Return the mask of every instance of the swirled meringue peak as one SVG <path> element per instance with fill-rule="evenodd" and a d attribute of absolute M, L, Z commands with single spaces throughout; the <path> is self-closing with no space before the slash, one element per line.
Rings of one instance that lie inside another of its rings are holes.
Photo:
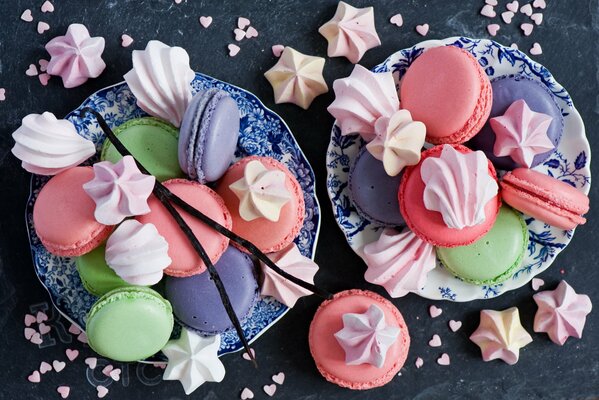
<path fill-rule="evenodd" d="M 48 74 L 61 76 L 65 88 L 72 88 L 81 85 L 90 78 L 96 78 L 102 73 L 106 66 L 101 57 L 105 47 L 105 41 L 103 37 L 91 37 L 86 27 L 81 24 L 71 24 L 67 30 L 66 35 L 56 37 L 48 42 L 45 47 L 51 57 L 47 67 Z"/>
<path fill-rule="evenodd" d="M 268 170 L 259 160 L 252 160 L 245 167 L 243 177 L 229 186 L 231 190 L 240 199 L 239 208 L 239 214 L 244 220 L 249 221 L 262 217 L 274 222 L 279 220 L 281 209 L 291 198 L 291 194 L 285 186 L 285 172 L 278 170 Z"/>
<path fill-rule="evenodd" d="M 572 287 L 565 281 L 561 281 L 555 290 L 551 291 L 544 291 L 538 293 L 532 296 L 538 307 L 534 321 L 534 332 L 546 332 L 554 343 L 563 345 L 570 336 L 581 339 L 587 315 L 592 311 L 592 304 L 589 296 L 576 293 Z"/>
<path fill-rule="evenodd" d="M 421 177 L 425 185 L 423 195 L 424 205 L 428 210 L 440 212 L 446 225 L 450 228 L 459 229 L 480 224 L 485 221 L 485 205 L 498 194 L 498 182 L 488 174 L 488 160 L 482 151 L 463 153 L 459 152 L 452 145 L 444 145 L 440 157 L 428 157 L 422 162 Z"/>
<path fill-rule="evenodd" d="M 133 68 L 123 76 L 137 100 L 137 105 L 149 114 L 167 121 L 176 127 L 180 126 L 183 116 L 192 97 L 191 83 L 195 77 L 195 72 L 189 67 L 189 55 L 183 48 L 169 46 L 157 40 L 152 40 L 147 43 L 145 50 L 134 50 L 132 56 Z"/>
<path fill-rule="evenodd" d="M 380 369 L 384 364 L 387 351 L 398 338 L 400 331 L 399 327 L 387 325 L 384 313 L 376 304 L 372 304 L 365 313 L 361 314 L 353 313 L 347 313 L 342 315 L 343 323 L 343 329 L 333 334 L 345 353 L 345 361 L 347 365 L 357 365 L 368 363 Z"/>
<path fill-rule="evenodd" d="M 375 131 L 376 135 L 374 139 L 366 145 L 368 151 L 377 159 L 383 162 L 384 168 L 386 172 L 389 176 L 397 176 L 406 165 L 416 165 L 420 160 L 422 147 L 424 144 L 426 133 L 426 126 L 421 122 L 412 120 L 411 113 L 407 110 L 398 110 L 390 117 L 380 117 L 375 124 Z"/>
<path fill-rule="evenodd" d="M 319 28 L 319 32 L 328 42 L 328 49 L 327 53 L 329 57 L 345 56 L 351 62 L 355 64 L 360 61 L 365 52 L 370 49 L 382 45 L 375 28 L 374 12 L 373 7 L 360 8 L 356 8 L 340 0 L 335 14 L 332 19 Z"/>
<path fill-rule="evenodd" d="M 114 225 L 119 223 L 127 217 L 148 214 L 150 210 L 147 201 L 154 187 L 155 181 L 155 176 L 142 174 L 138 168 L 132 156 L 125 156 L 118 162 L 114 164 L 109 161 L 100 162 L 93 165 L 94 173 L 94 179 L 84 184 L 83 188 L 96 204 L 94 215 L 97 221 L 106 225 Z"/>
<path fill-rule="evenodd" d="M 381 117 L 391 118 L 399 109 L 399 101 L 393 77 L 391 72 L 374 73 L 359 65 L 356 65 L 349 77 L 336 80 L 333 84 L 335 99 L 327 109 L 332 116 L 336 118 L 337 122 L 341 129 L 342 135 L 359 134 L 367 141 L 373 140 L 376 136 L 375 123 Z"/>
<path fill-rule="evenodd" d="M 290 281 L 278 274 L 261 262 L 261 267 L 263 279 L 261 287 L 261 294 L 274 297 L 279 301 L 289 307 L 293 307 L 299 298 L 305 296 L 312 294 L 312 292 Z M 314 277 L 319 268 L 317 264 L 309 258 L 302 255 L 296 245 L 292 244 L 285 249 L 275 253 L 271 253 L 267 256 L 280 268 L 291 275 L 309 283 L 314 283 Z"/>
<path fill-rule="evenodd" d="M 30 114 L 23 118 L 22 125 L 11 135 L 16 142 L 11 152 L 22 161 L 22 167 L 29 172 L 41 175 L 54 175 L 65 170 L 78 165 L 96 153 L 95 143 L 80 136 L 71 122 L 63 119 L 59 120 L 49 111 L 42 114 Z"/>
<path fill-rule="evenodd" d="M 162 278 L 164 269 L 168 267 L 172 262 L 168 254 L 168 243 L 158 232 L 155 226 L 151 223 L 143 224 L 134 219 L 129 219 L 120 224 L 107 240 L 105 256 L 106 263 L 114 270 L 117 275 L 127 282 L 133 285 L 147 286 L 157 284 Z"/>
<path fill-rule="evenodd" d="M 418 292 L 424 287 L 428 274 L 436 265 L 436 258 L 434 248 L 431 244 L 423 241 L 408 229 L 400 233 L 393 229 L 387 227 L 377 241 L 367 244 L 363 250 L 364 258 L 368 268 L 365 274 L 365 280 L 371 283 L 383 286 L 391 296 L 395 298 L 404 296 L 410 292 Z"/>

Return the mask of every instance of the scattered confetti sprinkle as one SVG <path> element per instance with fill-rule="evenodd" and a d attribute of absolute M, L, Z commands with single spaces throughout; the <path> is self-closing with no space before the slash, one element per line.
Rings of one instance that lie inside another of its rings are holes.
<path fill-rule="evenodd" d="M 134 41 L 134 40 L 130 35 L 126 34 L 122 34 L 121 37 L 121 46 L 125 48 L 130 46 Z"/>
<path fill-rule="evenodd" d="M 68 397 L 70 393 L 70 387 L 66 386 L 59 386 L 57 389 L 57 391 L 61 396 L 64 399 L 68 398 Z"/>
<path fill-rule="evenodd" d="M 448 324 L 451 331 L 454 332 L 458 331 L 461 327 L 462 325 L 462 321 L 450 320 Z"/>
<path fill-rule="evenodd" d="M 401 14 L 399 13 L 394 15 L 390 18 L 390 23 L 396 25 L 397 27 L 401 27 L 403 24 L 403 18 Z"/>
<path fill-rule="evenodd" d="M 560 274 L 563 274 L 561 275 L 565 274 L 566 271 L 564 269 L 560 269 Z"/>
<path fill-rule="evenodd" d="M 506 4 L 506 9 L 515 13 L 518 11 L 519 6 L 519 2 L 516 0 Z"/>
<path fill-rule="evenodd" d="M 421 357 L 417 357 L 417 359 L 415 361 L 415 365 L 417 369 L 421 368 L 423 366 L 424 362 L 422 358 Z"/>
<path fill-rule="evenodd" d="M 32 383 L 38 383 L 41 381 L 41 377 L 39 372 L 37 370 L 27 377 L 28 381 Z"/>
<path fill-rule="evenodd" d="M 429 316 L 430 314 L 431 318 L 435 318 L 441 315 L 442 313 L 442 309 L 435 306 L 436 305 L 431 305 L 429 308 Z"/>
<path fill-rule="evenodd" d="M 44 373 L 48 372 L 52 371 L 52 366 L 48 363 L 46 361 L 42 361 L 40 365 L 39 372 L 42 374 L 46 374 Z"/>
<path fill-rule="evenodd" d="M 46 31 L 50 29 L 50 25 L 48 23 L 41 21 L 39 21 L 37 25 L 37 31 L 39 34 L 43 34 Z"/>
<path fill-rule="evenodd" d="M 501 15 L 502 20 L 507 24 L 510 24 L 512 21 L 513 16 L 514 18 L 515 13 L 510 11 L 505 11 L 507 12 L 503 12 Z"/>
<path fill-rule="evenodd" d="M 264 392 L 270 397 L 271 397 L 275 394 L 276 390 L 276 386 L 275 384 L 272 384 L 268 385 L 264 385 L 263 388 Z"/>
<path fill-rule="evenodd" d="M 438 334 L 434 334 L 432 337 L 432 338 L 428 343 L 430 347 L 440 347 L 442 344 L 440 336 Z"/>
<path fill-rule="evenodd" d="M 21 14 L 20 19 L 26 22 L 32 22 L 33 20 L 33 18 L 32 13 L 30 9 L 27 9 Z"/>
<path fill-rule="evenodd" d="M 279 57 L 280 57 L 283 51 L 285 46 L 278 44 L 276 44 L 271 47 L 273 55 L 278 58 Z"/>
<path fill-rule="evenodd" d="M 244 17 L 238 17 L 237 24 L 237 26 L 238 28 L 243 30 L 244 29 L 251 24 L 250 20 Z"/>
<path fill-rule="evenodd" d="M 417 25 L 415 29 L 417 33 L 421 35 L 422 36 L 426 36 L 428 33 L 430 28 L 429 24 L 424 24 L 420 25 Z"/>
<path fill-rule="evenodd" d="M 450 358 L 448 354 L 447 353 L 443 353 L 437 360 L 437 362 L 439 365 L 446 366 L 450 365 Z"/>
<path fill-rule="evenodd" d="M 65 367 L 66 365 L 66 363 L 62 361 L 55 360 L 52 362 L 52 366 L 57 373 L 61 372 Z"/>
<path fill-rule="evenodd" d="M 489 24 L 487 27 L 487 29 L 490 35 L 492 36 L 496 36 L 497 32 L 500 30 L 500 26 L 497 24 Z"/>
<path fill-rule="evenodd" d="M 278 374 L 272 376 L 272 380 L 276 383 L 280 385 L 283 385 L 285 379 L 285 375 L 283 372 L 279 372 Z"/>
<path fill-rule="evenodd" d="M 50 1 L 46 0 L 42 5 L 40 9 L 41 9 L 42 13 L 50 13 L 54 12 L 54 6 Z"/>
<path fill-rule="evenodd" d="M 254 398 L 254 394 L 250 389 L 246 387 L 241 391 L 240 398 L 242 400 L 249 400 Z"/>
<path fill-rule="evenodd" d="M 239 53 L 240 49 L 240 47 L 234 44 L 228 44 L 227 48 L 228 48 L 230 58 L 235 56 Z"/>
<path fill-rule="evenodd" d="M 200 17 L 199 18 L 199 22 L 202 27 L 207 28 L 211 25 L 213 21 L 213 17 L 209 16 L 202 16 Z"/>
<path fill-rule="evenodd" d="M 79 351 L 74 349 L 67 349 L 65 353 L 67 357 L 71 362 L 75 360 L 79 355 Z"/>
<path fill-rule="evenodd" d="M 97 393 L 97 397 L 100 398 L 104 398 L 108 393 L 108 389 L 105 387 L 101 385 L 99 385 L 96 387 Z"/>
<path fill-rule="evenodd" d="M 487 4 L 481 9 L 480 14 L 482 15 L 489 18 L 494 18 L 496 15 L 496 13 L 493 6 Z"/>

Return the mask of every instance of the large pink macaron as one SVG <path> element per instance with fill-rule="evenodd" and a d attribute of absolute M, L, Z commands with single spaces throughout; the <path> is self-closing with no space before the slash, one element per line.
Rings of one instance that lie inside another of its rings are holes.
<path fill-rule="evenodd" d="M 428 210 L 424 204 L 423 196 L 425 185 L 421 177 L 421 169 L 424 160 L 429 157 L 439 157 L 444 147 L 440 145 L 423 152 L 420 161 L 417 165 L 406 168 L 400 185 L 398 194 L 401 213 L 410 229 L 423 240 L 436 246 L 443 247 L 453 247 L 469 245 L 481 237 L 490 230 L 495 221 L 501 205 L 499 193 L 485 205 L 485 221 L 480 224 L 458 230 L 451 228 L 446 225 L 440 212 Z M 496 172 L 491 162 L 488 160 L 488 173 L 493 179 L 497 179 Z M 452 145 L 455 149 L 462 153 L 468 153 L 473 151 L 462 145 Z"/>
<path fill-rule="evenodd" d="M 318 369 L 325 379 L 340 386 L 356 390 L 364 390 L 382 386 L 392 380 L 397 374 L 404 364 L 408 354 L 410 343 L 409 333 L 403 317 L 399 311 L 392 303 L 374 292 L 353 289 L 337 293 L 333 298 L 322 303 L 318 309 L 311 323 L 309 333 L 309 344 L 311 353 Z M 384 318 L 389 325 L 399 327 L 400 335 L 387 351 L 384 364 L 380 369 L 368 363 L 357 365 L 347 365 L 345 361 L 345 352 L 336 339 L 334 334 L 343 328 L 343 315 L 347 313 L 365 313 L 371 305 L 376 305 L 384 311 Z"/>
<path fill-rule="evenodd" d="M 413 119 L 425 123 L 427 132 L 426 141 L 435 144 L 454 144 L 463 143 L 478 133 L 487 121 L 492 107 L 492 87 L 489 79 L 475 58 L 466 50 L 453 46 L 441 46 L 428 49 L 411 64 L 401 82 L 400 97 L 401 107 L 410 111 Z"/>
<path fill-rule="evenodd" d="M 201 273 L 206 270 L 206 266 L 195 251 L 190 242 L 168 211 L 156 197 L 151 196 L 148 201 L 151 212 L 145 215 L 137 216 L 137 220 L 142 223 L 151 223 L 155 225 L 159 233 L 165 238 L 169 245 L 168 254 L 172 261 L 171 265 L 163 271 L 168 275 L 178 277 L 187 277 Z M 230 230 L 232 226 L 231 216 L 222 199 L 211 189 L 197 182 L 183 179 L 172 179 L 163 183 L 170 191 L 198 210 L 225 227 Z M 229 239 L 214 230 L 205 224 L 176 207 L 179 212 L 205 250 L 213 264 L 217 262 L 228 246 Z"/>
<path fill-rule="evenodd" d="M 99 223 L 94 217 L 94 213 L 96 205 L 83 189 L 83 185 L 94 178 L 94 173 L 92 167 L 74 167 L 55 176 L 42 188 L 34 205 L 33 222 L 36 232 L 42 243 L 51 254 L 67 257 L 78 256 L 88 253 L 100 245 L 109 235 L 114 227 Z"/>
<path fill-rule="evenodd" d="M 547 175 L 525 168 L 517 168 L 505 175 L 501 181 L 502 197 L 505 202 L 514 208 L 534 218 L 553 226 L 566 230 L 573 229 L 579 224 L 583 224 L 587 221 L 583 216 L 589 209 L 589 198 L 573 186 Z"/>
<path fill-rule="evenodd" d="M 288 246 L 298 235 L 303 223 L 305 211 L 303 192 L 298 182 L 285 165 L 270 157 L 251 156 L 242 159 L 230 167 L 219 183 L 216 191 L 223 199 L 231 213 L 233 221 L 233 231 L 240 236 L 248 240 L 258 247 L 264 253 L 276 252 Z M 243 177 L 246 164 L 254 160 L 260 161 L 267 170 L 278 170 L 286 173 L 285 185 L 292 198 L 282 207 L 278 221 L 274 222 L 264 218 L 259 218 L 249 221 L 244 220 L 239 213 L 239 197 L 228 187 Z"/>

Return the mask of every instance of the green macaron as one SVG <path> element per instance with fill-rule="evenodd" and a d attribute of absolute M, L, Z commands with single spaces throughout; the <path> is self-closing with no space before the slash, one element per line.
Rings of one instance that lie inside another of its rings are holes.
<path fill-rule="evenodd" d="M 135 286 L 116 289 L 105 294 L 94 304 L 87 317 L 86 332 L 90 347 L 99 354 L 114 360 L 126 362 L 142 360 L 155 354 L 162 349 L 169 339 L 172 331 L 174 322 L 171 304 L 154 290 L 144 287 Z"/>
<path fill-rule="evenodd" d="M 90 252 L 75 259 L 76 267 L 84 287 L 88 292 L 96 296 L 101 296 L 114 289 L 131 285 L 118 276 L 106 263 L 105 258 L 105 243 Z"/>
<path fill-rule="evenodd" d="M 160 181 L 176 178 L 181 178 L 185 176 L 179 166 L 178 157 L 178 130 L 173 126 L 159 119 L 151 117 L 145 117 L 130 120 L 118 126 L 114 131 L 116 136 L 139 162 L 153 175 Z M 122 157 L 110 141 L 106 139 L 103 144 L 101 154 L 101 159 L 117 163 Z"/>
<path fill-rule="evenodd" d="M 521 214 L 506 206 L 502 206 L 491 230 L 481 238 L 470 245 L 448 248 L 437 247 L 436 251 L 439 259 L 446 269 L 456 276 L 470 283 L 481 285 L 488 285 L 497 284 L 506 280 L 512 276 L 514 269 L 521 265 L 529 240 L 529 236 L 526 224 Z"/>

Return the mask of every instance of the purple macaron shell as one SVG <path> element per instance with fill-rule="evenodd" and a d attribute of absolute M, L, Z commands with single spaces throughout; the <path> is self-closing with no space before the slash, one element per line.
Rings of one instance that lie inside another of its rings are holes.
<path fill-rule="evenodd" d="M 165 296 L 170 302 L 177 320 L 183 325 L 200 333 L 214 335 L 233 327 L 220 298 L 219 294 L 214 283 L 210 278 L 210 274 L 206 271 L 200 274 L 182 278 L 167 276 L 165 280 Z M 234 247 L 230 246 L 216 263 L 215 267 L 222 281 L 237 316 L 241 322 L 245 320 L 258 298 L 258 286 L 255 275 L 254 264 L 250 257 Z"/>
<path fill-rule="evenodd" d="M 556 148 L 561 140 L 564 127 L 564 121 L 561 111 L 549 89 L 543 84 L 530 78 L 520 75 L 509 75 L 497 78 L 492 81 L 493 101 L 490 118 L 503 115 L 509 106 L 514 102 L 521 99 L 525 100 L 529 108 L 533 111 L 546 114 L 553 118 L 549 127 L 547 135 Z M 496 136 L 488 121 L 482 130 L 466 144 L 469 147 L 476 150 L 482 150 L 493 163 L 496 168 L 510 171 L 520 166 L 510 156 L 496 157 L 493 152 Z M 531 168 L 544 162 L 555 150 L 535 155 Z"/>
<path fill-rule="evenodd" d="M 400 212 L 398 197 L 397 193 L 403 172 L 394 177 L 389 176 L 384 170 L 383 163 L 375 158 L 363 147 L 354 162 L 351 168 L 349 178 L 349 184 L 350 196 L 353 203 L 359 214 L 370 221 L 378 225 L 397 227 L 404 226 L 405 222 Z"/>

